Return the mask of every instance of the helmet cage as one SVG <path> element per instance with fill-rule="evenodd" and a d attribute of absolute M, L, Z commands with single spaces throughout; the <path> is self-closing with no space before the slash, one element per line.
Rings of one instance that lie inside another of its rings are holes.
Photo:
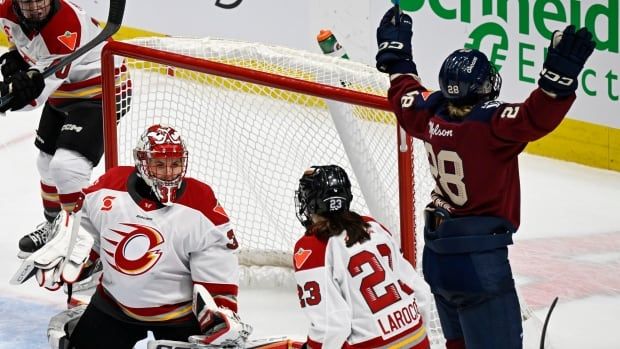
<path fill-rule="evenodd" d="M 188 152 L 178 132 L 172 128 L 165 126 L 155 125 L 148 128 L 146 132 L 141 136 L 137 146 L 134 150 L 134 156 L 135 164 L 138 174 L 151 189 L 159 201 L 164 205 L 169 206 L 173 204 L 176 198 L 177 191 L 181 186 L 184 178 L 187 172 L 188 160 Z M 149 166 L 150 162 L 159 159 L 182 159 L 182 165 L 181 171 L 171 180 L 159 178 L 160 174 L 152 173 Z"/>
<path fill-rule="evenodd" d="M 51 18 L 58 9 L 59 7 L 58 0 L 13 0 L 12 6 L 14 12 L 20 21 L 20 24 L 28 30 L 39 32 Z M 30 16 L 35 15 L 37 12 L 46 13 L 39 18 L 33 18 Z M 28 6 L 27 9 L 22 9 L 22 6 Z M 33 14 L 28 16 L 24 12 Z"/>
<path fill-rule="evenodd" d="M 351 191 L 351 184 L 345 171 L 337 165 L 329 165 L 327 166 L 313 166 L 304 173 L 299 182 L 299 188 L 295 193 L 296 215 L 301 224 L 305 227 L 309 227 L 312 223 L 312 214 L 325 214 L 348 211 L 353 197 Z"/>
<path fill-rule="evenodd" d="M 472 105 L 482 102 L 496 99 L 499 95 L 501 88 L 502 80 L 495 66 L 489 62 L 488 58 L 480 51 L 472 49 L 459 49 L 450 54 L 444 61 L 440 70 L 439 77 L 439 83 L 443 96 L 455 105 Z"/>

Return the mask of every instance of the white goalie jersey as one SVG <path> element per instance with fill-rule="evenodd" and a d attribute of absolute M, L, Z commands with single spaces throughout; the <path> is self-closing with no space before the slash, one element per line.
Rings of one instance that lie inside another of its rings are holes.
<path fill-rule="evenodd" d="M 140 196 L 136 191 L 135 183 L 138 178 L 134 167 L 118 167 L 111 169 L 90 187 L 86 189 L 82 210 L 82 227 L 95 236 L 94 250 L 98 252 L 103 266 L 102 289 L 97 291 L 105 298 L 112 301 L 129 317 L 142 321 L 168 321 L 182 318 L 192 314 L 192 299 L 193 283 L 201 284 L 211 293 L 217 305 L 237 311 L 236 297 L 238 292 L 238 261 L 234 252 L 238 244 L 225 211 L 219 204 L 209 186 L 192 178 L 186 178 L 173 205 L 165 206 Z"/>
<path fill-rule="evenodd" d="M 295 245 L 294 257 L 295 275 L 301 307 L 311 322 L 307 341 L 309 348 L 384 348 L 391 347 L 424 349 L 429 347 L 423 317 L 429 313 L 430 299 L 430 290 L 408 261 L 403 258 L 397 245 L 388 231 L 370 217 L 363 217 L 370 225 L 370 240 L 346 247 L 346 233 L 331 237 L 326 243 L 311 235 L 305 235 Z"/>

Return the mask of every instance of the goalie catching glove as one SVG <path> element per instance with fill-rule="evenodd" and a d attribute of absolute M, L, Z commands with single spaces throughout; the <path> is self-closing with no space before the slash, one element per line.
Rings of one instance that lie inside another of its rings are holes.
<path fill-rule="evenodd" d="M 53 290 L 58 289 L 64 282 L 73 283 L 78 279 L 85 264 L 88 260 L 94 241 L 92 235 L 80 227 L 79 213 L 69 213 L 62 210 L 53 223 L 50 237 L 45 245 L 25 259 L 10 283 L 19 284 L 24 282 L 34 274 L 40 286 Z"/>
<path fill-rule="evenodd" d="M 574 25 L 570 25 L 565 28 L 563 32 L 557 31 L 553 33 L 547 55 L 537 84 L 545 91 L 554 96 L 563 97 L 570 95 L 576 90 L 578 85 L 577 78 L 583 68 L 584 64 L 593 52 L 595 45 L 592 35 L 586 28 L 582 28 L 576 31 Z"/>
<path fill-rule="evenodd" d="M 193 304 L 192 309 L 200 325 L 201 330 L 203 334 L 191 336 L 187 340 L 192 344 L 192 348 L 244 348 L 247 340 L 252 331 L 252 327 L 242 322 L 237 314 L 228 308 L 218 307 L 212 297 L 208 290 L 201 285 L 195 283 L 193 293 Z"/>

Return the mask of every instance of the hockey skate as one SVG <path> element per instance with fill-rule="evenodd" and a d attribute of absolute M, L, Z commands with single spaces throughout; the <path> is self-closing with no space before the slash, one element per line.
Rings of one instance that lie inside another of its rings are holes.
<path fill-rule="evenodd" d="M 39 249 L 47 242 L 48 238 L 53 226 L 53 222 L 47 222 L 47 221 L 38 225 L 35 231 L 24 236 L 19 240 L 19 247 L 18 258 L 23 259 L 27 258 L 31 254 Z"/>

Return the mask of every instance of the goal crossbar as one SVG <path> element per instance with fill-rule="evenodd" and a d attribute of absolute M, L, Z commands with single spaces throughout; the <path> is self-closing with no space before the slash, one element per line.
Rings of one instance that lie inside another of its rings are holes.
<path fill-rule="evenodd" d="M 284 90 L 386 111 L 393 111 L 386 97 L 371 94 L 275 74 L 184 55 L 118 41 L 109 41 L 102 50 L 102 71 L 114 71 L 114 57 L 119 56 L 143 60 L 164 65 L 172 65 L 179 68 Z M 395 144 L 398 154 L 400 230 L 401 244 L 404 256 L 415 266 L 416 262 L 416 243 L 415 238 L 414 203 L 411 199 L 414 188 L 412 169 L 412 138 L 404 133 L 398 126 Z M 117 138 L 116 129 L 116 101 L 113 93 L 103 93 L 104 125 L 104 139 L 113 139 Z M 116 148 L 106 146 L 105 159 L 106 169 L 118 165 L 118 152 Z M 102 85 L 104 91 L 114 91 L 115 85 L 114 74 L 103 74 Z"/>

